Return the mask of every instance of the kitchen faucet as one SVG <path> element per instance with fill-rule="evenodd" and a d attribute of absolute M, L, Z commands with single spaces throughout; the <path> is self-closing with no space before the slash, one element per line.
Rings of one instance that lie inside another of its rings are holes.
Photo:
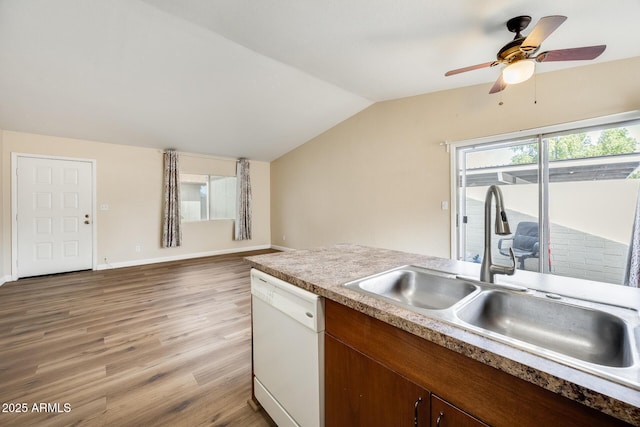
<path fill-rule="evenodd" d="M 514 275 L 515 271 L 515 256 L 512 248 L 509 248 L 510 257 L 512 266 L 507 266 L 497 265 L 492 263 L 491 248 L 491 210 L 492 198 L 495 198 L 496 215 L 495 226 L 495 233 L 499 235 L 506 235 L 511 234 L 509 225 L 504 207 L 503 198 L 500 188 L 495 185 L 491 185 L 487 191 L 485 200 L 484 237 L 484 253 L 481 268 L 480 281 L 494 283 L 494 274 Z"/>

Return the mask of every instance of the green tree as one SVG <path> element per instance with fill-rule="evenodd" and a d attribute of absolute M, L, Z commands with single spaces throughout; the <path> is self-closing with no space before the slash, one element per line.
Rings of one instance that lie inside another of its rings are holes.
<path fill-rule="evenodd" d="M 511 164 L 523 164 L 538 163 L 538 144 L 528 144 L 526 145 L 515 146 L 511 149 L 514 153 L 511 160 Z"/>
<path fill-rule="evenodd" d="M 548 139 L 549 155 L 549 160 L 560 160 L 564 159 L 585 157 L 587 149 L 591 142 L 590 137 L 585 133 L 574 134 L 555 137 Z M 514 147 L 513 148 L 512 164 L 526 164 L 538 162 L 538 144 L 528 144 Z"/>
<path fill-rule="evenodd" d="M 597 141 L 594 143 L 589 135 L 585 132 L 548 138 L 549 156 L 550 161 L 591 157 L 623 154 L 635 152 L 640 148 L 636 139 L 630 135 L 628 129 L 624 128 L 610 128 L 602 131 Z M 513 148 L 512 164 L 525 164 L 538 162 L 538 153 L 537 144 L 530 144 L 514 147 Z"/>
<path fill-rule="evenodd" d="M 548 142 L 549 150 L 549 159 L 550 161 L 585 157 L 591 144 L 591 138 L 584 132 L 580 133 L 550 138 Z"/>
<path fill-rule="evenodd" d="M 629 135 L 628 129 L 624 128 L 612 128 L 602 131 L 600 136 L 596 144 L 587 148 L 587 157 L 601 156 L 617 154 L 634 153 L 638 148 L 638 143 L 636 139 Z"/>

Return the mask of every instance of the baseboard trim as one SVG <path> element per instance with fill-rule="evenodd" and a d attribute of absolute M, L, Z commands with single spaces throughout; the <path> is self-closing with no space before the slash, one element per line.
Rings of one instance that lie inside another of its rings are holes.
<path fill-rule="evenodd" d="M 255 246 L 220 250 L 186 254 L 148 259 L 143 259 L 128 261 L 109 263 L 99 264 L 95 270 L 102 270 L 127 267 L 138 266 L 159 263 L 206 257 L 219 255 L 223 255 L 244 252 L 259 250 L 269 249 L 272 247 L 269 243 L 265 245 L 259 245 Z"/>
<path fill-rule="evenodd" d="M 274 249 L 282 251 L 291 251 L 295 249 L 276 245 L 265 244 L 265 245 L 219 250 L 196 253 L 184 254 L 166 257 L 118 262 L 98 264 L 95 270 L 103 270 L 151 264 L 174 261 L 196 258 L 237 253 L 268 249 Z M 15 281 L 10 274 L 5 276 L 0 276 L 0 286 L 8 282 Z"/>
<path fill-rule="evenodd" d="M 296 249 L 292 248 L 283 246 L 275 245 L 274 245 L 269 246 L 273 249 L 274 249 L 282 251 L 292 251 Z"/>

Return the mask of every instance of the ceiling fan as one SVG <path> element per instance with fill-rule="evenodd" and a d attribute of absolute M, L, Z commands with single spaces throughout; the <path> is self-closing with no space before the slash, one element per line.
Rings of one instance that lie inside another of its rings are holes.
<path fill-rule="evenodd" d="M 591 60 L 596 58 L 606 49 L 606 45 L 600 45 L 547 51 L 535 55 L 539 49 L 542 42 L 565 21 L 568 17 L 557 15 L 542 17 L 527 37 L 520 34 L 531 22 L 531 16 L 517 16 L 506 22 L 507 29 L 515 35 L 514 39 L 501 48 L 497 54 L 497 59 L 493 61 L 448 71 L 444 76 L 449 76 L 473 70 L 496 66 L 502 63 L 506 65 L 499 77 L 490 90 L 490 94 L 502 91 L 510 84 L 520 83 L 527 80 L 533 75 L 536 62 L 568 61 L 575 60 Z"/>

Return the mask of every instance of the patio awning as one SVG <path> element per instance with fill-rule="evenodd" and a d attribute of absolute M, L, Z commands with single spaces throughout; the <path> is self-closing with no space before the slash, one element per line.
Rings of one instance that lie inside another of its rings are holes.
<path fill-rule="evenodd" d="M 619 179 L 627 179 L 640 165 L 640 153 L 631 153 L 622 155 L 553 161 L 549 163 L 549 182 L 568 182 Z M 538 182 L 538 164 L 526 164 L 524 165 L 509 165 L 467 169 L 466 178 L 466 187 L 485 186 L 496 184 L 534 184 Z"/>

